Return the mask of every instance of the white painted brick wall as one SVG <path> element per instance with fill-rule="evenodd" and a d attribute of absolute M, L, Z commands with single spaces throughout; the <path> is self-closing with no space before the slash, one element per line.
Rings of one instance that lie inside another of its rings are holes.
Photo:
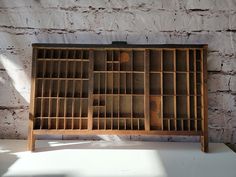
<path fill-rule="evenodd" d="M 31 44 L 36 42 L 53 43 L 87 43 L 108 44 L 115 40 L 125 40 L 129 43 L 144 44 L 201 44 L 205 43 L 209 45 L 208 60 L 208 68 L 209 76 L 208 80 L 209 100 L 209 136 L 211 141 L 219 142 L 236 142 L 236 30 L 236 0 L 230 0 L 129 0 L 50 0 L 46 1 L 40 0 L 1 0 L 0 3 L 0 138 L 26 138 L 27 134 L 28 106 L 28 101 L 30 89 L 31 57 Z M 159 140 L 155 137 L 151 137 L 147 138 L 138 136 L 134 136 L 130 139 L 141 140 Z M 196 137 L 185 138 L 181 137 L 177 140 L 188 140 L 197 141 Z M 165 137 L 158 139 L 165 141 L 174 141 L 173 137 Z M 84 137 L 87 138 L 96 139 L 96 137 Z M 59 139 L 63 137 L 58 136 Z"/>

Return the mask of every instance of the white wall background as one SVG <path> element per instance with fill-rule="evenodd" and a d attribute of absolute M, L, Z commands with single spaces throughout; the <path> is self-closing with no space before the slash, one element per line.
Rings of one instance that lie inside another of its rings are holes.
<path fill-rule="evenodd" d="M 197 44 L 209 44 L 208 65 L 208 72 L 209 76 L 208 80 L 209 114 L 209 136 L 211 141 L 218 142 L 227 142 L 236 143 L 236 0 L 119 0 L 27 0 L 0 0 L 0 138 L 27 138 L 27 131 L 30 87 L 31 67 L 31 43 L 88 43 L 109 44 L 114 40 L 124 40 L 131 44 L 169 44 L 171 43 L 188 44 L 192 43 Z M 171 136 L 165 140 L 172 140 Z M 139 137 L 130 137 L 132 138 L 139 139 Z"/>

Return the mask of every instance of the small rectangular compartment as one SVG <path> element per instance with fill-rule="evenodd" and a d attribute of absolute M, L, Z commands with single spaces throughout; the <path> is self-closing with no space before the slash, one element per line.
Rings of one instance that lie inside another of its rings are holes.
<path fill-rule="evenodd" d="M 88 60 L 89 58 L 89 50 L 85 50 L 81 51 L 83 52 L 83 58 L 81 59 L 85 60 Z"/>
<path fill-rule="evenodd" d="M 45 50 L 45 58 L 49 59 L 52 58 L 52 54 L 53 50 L 49 49 Z"/>
<path fill-rule="evenodd" d="M 118 73 L 114 73 L 113 76 L 113 94 L 118 94 L 119 90 L 119 74 Z"/>
<path fill-rule="evenodd" d="M 105 128 L 105 119 L 101 118 L 99 120 L 99 128 L 100 130 L 104 130 Z"/>
<path fill-rule="evenodd" d="M 68 50 L 61 50 L 60 54 L 60 58 L 63 59 L 67 59 L 68 57 Z"/>
<path fill-rule="evenodd" d="M 41 118 L 42 124 L 41 125 L 41 129 L 48 129 L 48 119 L 47 118 L 43 118 L 42 120 Z"/>
<path fill-rule="evenodd" d="M 163 50 L 163 71 L 174 71 L 174 50 Z"/>
<path fill-rule="evenodd" d="M 49 78 L 53 77 L 52 76 L 53 67 L 52 64 L 53 64 L 52 61 L 46 61 L 46 63 L 44 77 Z"/>
<path fill-rule="evenodd" d="M 51 129 L 55 130 L 57 126 L 56 125 L 56 119 L 54 118 L 51 119 L 50 129 Z"/>
<path fill-rule="evenodd" d="M 106 106 L 105 104 L 106 108 L 106 117 L 112 117 L 113 107 L 113 97 L 111 96 L 106 96 Z"/>
<path fill-rule="evenodd" d="M 106 87 L 105 89 L 106 82 L 105 78 L 106 80 L 105 75 L 105 73 L 100 73 L 100 81 L 99 79 L 100 82 L 99 87 L 100 85 L 100 89 L 98 90 L 100 90 L 100 94 L 105 94 L 105 91 Z"/>
<path fill-rule="evenodd" d="M 132 74 L 130 73 L 126 73 L 126 94 L 131 94 L 132 92 L 133 87 L 132 84 Z"/>
<path fill-rule="evenodd" d="M 45 73 L 46 65 L 46 61 L 40 60 L 38 61 L 37 62 L 37 71 L 36 69 L 37 75 L 36 73 L 37 77 L 41 77 L 39 78 L 44 77 Z"/>
<path fill-rule="evenodd" d="M 60 117 L 64 117 L 64 112 L 65 114 L 64 110 L 65 104 L 65 99 L 59 99 L 59 106 L 57 112 L 58 110 L 58 116 Z"/>
<path fill-rule="evenodd" d="M 163 76 L 163 93 L 166 95 L 173 95 L 174 93 L 174 75 L 171 73 L 164 73 Z"/>
<path fill-rule="evenodd" d="M 103 51 L 101 50 L 98 50 L 94 51 L 94 71 L 105 71 L 106 59 L 106 55 L 104 54 L 107 54 Z"/>
<path fill-rule="evenodd" d="M 132 99 L 131 101 L 131 96 L 120 96 L 120 100 L 119 105 L 120 103 L 119 107 L 120 107 L 119 113 L 120 111 L 120 117 L 131 117 L 131 110 L 132 112 L 131 105 L 132 105 L 131 103 Z"/>
<path fill-rule="evenodd" d="M 80 117 L 80 107 L 81 107 L 80 103 L 80 99 L 75 99 L 74 102 L 74 117 Z"/>
<path fill-rule="evenodd" d="M 58 129 L 64 129 L 65 127 L 65 123 L 64 122 L 65 120 L 60 118 L 59 120 L 58 118 Z"/>
<path fill-rule="evenodd" d="M 59 68 L 60 64 L 59 63 L 61 62 L 58 61 L 52 61 L 52 73 L 51 77 L 54 78 L 55 78 L 59 77 L 60 73 L 59 75 L 60 71 L 60 66 Z"/>
<path fill-rule="evenodd" d="M 159 96 L 151 96 L 150 99 L 150 120 L 151 130 L 161 130 L 162 127 L 161 126 L 162 116 L 161 111 L 162 113 L 161 102 L 161 97 Z"/>
<path fill-rule="evenodd" d="M 145 55 L 144 51 L 140 51 L 136 50 L 138 51 L 133 51 L 133 71 L 144 71 L 144 53 Z"/>
<path fill-rule="evenodd" d="M 112 129 L 117 130 L 118 130 L 118 125 L 119 123 L 117 118 L 113 119 L 112 120 Z"/>
<path fill-rule="evenodd" d="M 61 61 L 60 64 L 60 73 L 59 77 L 62 78 L 66 78 L 67 77 L 67 73 L 68 63 L 67 61 Z"/>
<path fill-rule="evenodd" d="M 166 118 L 173 118 L 174 116 L 174 96 L 163 96 L 163 117 Z"/>
<path fill-rule="evenodd" d="M 51 106 L 50 115 L 48 116 L 52 117 L 56 117 L 57 105 L 57 99 L 53 98 L 52 100 L 51 98 Z"/>
<path fill-rule="evenodd" d="M 82 88 L 82 98 L 88 98 L 88 80 L 83 80 L 82 83 L 83 83 Z"/>
<path fill-rule="evenodd" d="M 187 50 L 183 50 L 180 49 L 176 50 L 176 71 L 187 71 Z"/>
<path fill-rule="evenodd" d="M 81 97 L 82 95 L 81 96 L 82 91 L 81 93 L 81 87 L 82 81 L 76 80 L 74 82 L 74 97 Z"/>
<path fill-rule="evenodd" d="M 119 78 L 120 76 L 120 92 L 121 94 L 125 94 L 126 92 L 126 74 L 124 73 L 120 73 Z"/>
<path fill-rule="evenodd" d="M 162 60 L 161 62 L 162 58 L 162 51 L 160 50 L 150 50 L 150 71 L 161 71 L 161 66 Z"/>
<path fill-rule="evenodd" d="M 113 61 L 113 52 L 114 51 L 110 50 L 105 51 L 107 52 L 107 61 Z"/>
<path fill-rule="evenodd" d="M 82 51 L 80 50 L 76 50 L 75 53 L 75 59 L 81 59 L 82 57 Z"/>
<path fill-rule="evenodd" d="M 113 101 L 112 99 L 113 103 L 112 102 L 113 106 L 113 117 L 116 117 L 117 118 L 119 114 L 119 97 L 117 96 L 113 96 Z"/>
<path fill-rule="evenodd" d="M 123 71 L 131 71 L 132 69 L 132 58 L 131 51 L 127 51 L 129 50 L 125 51 L 121 51 L 120 54 L 120 70 Z"/>
<path fill-rule="evenodd" d="M 118 50 L 114 50 L 113 53 L 113 61 L 118 62 L 116 61 L 120 61 L 120 51 Z"/>
<path fill-rule="evenodd" d="M 106 83 L 107 81 L 106 86 L 106 94 L 112 94 L 113 92 L 113 73 L 106 73 L 106 78 L 107 76 Z"/>
<path fill-rule="evenodd" d="M 196 84 L 194 82 L 194 73 L 190 73 L 189 76 L 189 86 L 191 96 L 192 95 L 196 93 L 194 93 L 195 87 Z"/>
<path fill-rule="evenodd" d="M 66 83 L 68 83 L 64 80 L 60 80 L 59 83 L 60 81 L 59 86 L 60 84 L 59 89 L 59 97 L 65 97 L 66 94 L 65 89 L 66 91 L 65 87 L 66 89 Z"/>
<path fill-rule="evenodd" d="M 194 64 L 195 66 L 194 59 L 195 56 L 194 55 L 194 50 L 189 50 L 189 71 L 192 71 L 193 73 L 194 69 Z"/>
<path fill-rule="evenodd" d="M 161 81 L 160 74 L 156 73 L 151 73 L 150 76 L 150 94 L 153 95 L 160 95 L 161 93 Z"/>
<path fill-rule="evenodd" d="M 71 99 L 66 99 L 66 117 L 72 117 L 73 116 L 72 113 L 72 106 L 73 100 Z"/>
<path fill-rule="evenodd" d="M 133 73 L 133 94 L 144 94 L 144 74 L 140 73 Z"/>
<path fill-rule="evenodd" d="M 105 125 L 107 130 L 109 130 L 113 127 L 111 126 L 112 120 L 111 119 L 106 119 L 106 125 Z"/>
<path fill-rule="evenodd" d="M 70 78 L 74 78 L 75 76 L 75 63 L 77 62 L 69 61 L 68 62 L 68 70 L 67 77 Z"/>
<path fill-rule="evenodd" d="M 73 97 L 74 95 L 73 90 L 74 92 L 73 88 L 74 84 L 74 81 L 72 80 L 68 80 L 67 83 L 67 90 L 66 97 Z"/>
<path fill-rule="evenodd" d="M 52 58 L 55 59 L 61 58 L 60 57 L 60 50 L 53 50 Z"/>
<path fill-rule="evenodd" d="M 133 96 L 132 99 L 132 103 L 133 109 L 132 107 L 133 114 L 133 118 L 144 118 L 144 96 Z"/>
<path fill-rule="evenodd" d="M 75 57 L 75 50 L 68 50 L 68 59 L 74 59 Z"/>
<path fill-rule="evenodd" d="M 86 99 L 82 99 L 82 106 L 81 104 L 82 108 L 81 117 L 87 117 L 88 115 L 88 100 Z"/>
<path fill-rule="evenodd" d="M 183 119 L 188 117 L 187 114 L 188 114 L 187 107 L 187 96 L 177 96 L 176 99 L 176 105 L 177 115 L 177 119 Z"/>
<path fill-rule="evenodd" d="M 39 59 L 44 58 L 45 58 L 45 50 L 43 49 L 38 49 L 37 52 L 37 58 L 41 58 Z"/>
<path fill-rule="evenodd" d="M 187 93 L 187 74 L 185 73 L 177 73 L 176 76 L 176 93 L 182 95 L 184 94 L 185 96 Z"/>
<path fill-rule="evenodd" d="M 88 127 L 88 120 L 84 118 L 82 119 L 81 120 L 81 129 L 87 129 Z"/>
<path fill-rule="evenodd" d="M 65 129 L 72 129 L 72 119 L 66 119 L 66 125 Z"/>
<path fill-rule="evenodd" d="M 80 119 L 74 119 L 74 124 L 73 129 L 80 129 Z"/>
<path fill-rule="evenodd" d="M 89 67 L 89 62 L 83 62 L 83 69 L 82 74 L 82 78 L 88 78 L 89 76 L 89 71 L 88 73 Z"/>
<path fill-rule="evenodd" d="M 51 80 L 44 80 L 44 84 L 43 93 L 43 97 L 49 97 L 49 94 L 51 90 Z"/>
<path fill-rule="evenodd" d="M 83 62 L 77 61 L 75 63 L 75 78 L 82 78 L 82 72 Z"/>

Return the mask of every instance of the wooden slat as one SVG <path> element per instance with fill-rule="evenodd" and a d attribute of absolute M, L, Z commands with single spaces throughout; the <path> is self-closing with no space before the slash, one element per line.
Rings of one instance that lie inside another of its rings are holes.
<path fill-rule="evenodd" d="M 89 52 L 89 77 L 88 94 L 88 130 L 92 130 L 93 120 L 93 90 L 94 76 L 93 72 L 94 68 L 94 52 L 95 51 L 91 50 Z"/>
<path fill-rule="evenodd" d="M 67 109 L 67 99 L 64 99 L 64 129 L 66 129 L 67 121 L 66 117 Z M 65 90 L 64 97 L 66 98 L 68 87 L 68 80 L 65 80 Z M 65 68 L 66 66 L 65 78 L 67 78 L 68 74 L 68 61 L 66 61 L 66 65 Z M 68 58 L 68 54 L 69 52 L 67 49 L 66 54 L 66 58 Z"/>
<path fill-rule="evenodd" d="M 72 104 L 72 129 L 74 129 L 74 119 L 75 115 L 74 117 L 75 107 L 75 98 L 74 100 L 75 96 L 75 82 L 77 81 L 73 80 L 73 83 L 72 88 L 73 86 L 72 91 L 72 99 L 73 97 Z M 73 67 L 73 78 L 77 77 L 75 76 L 76 70 L 76 68 L 77 62 L 74 62 Z M 77 52 L 74 52 L 74 59 L 75 57 L 75 53 Z"/>
<path fill-rule="evenodd" d="M 208 102 L 207 95 L 208 91 L 207 82 L 207 47 L 203 47 L 205 48 L 201 49 L 201 59 L 202 79 L 202 120 L 203 118 L 202 123 L 203 137 L 201 137 L 201 144 L 202 148 L 201 148 L 203 152 L 208 152 L 209 148 L 208 150 Z"/>
<path fill-rule="evenodd" d="M 120 72 L 118 75 L 118 131 L 120 128 Z M 120 63 L 121 59 L 120 56 L 120 52 L 119 50 L 118 59 L 119 63 L 118 64 L 118 71 L 120 71 Z"/>
<path fill-rule="evenodd" d="M 163 104 L 163 99 L 164 101 L 163 96 L 163 50 L 161 50 L 161 69 L 160 67 L 161 71 L 160 75 L 161 89 L 161 120 L 162 118 L 161 125 L 161 129 L 164 130 L 164 116 L 163 111 L 164 113 Z"/>
<path fill-rule="evenodd" d="M 50 120 L 51 115 L 52 101 L 52 97 L 51 99 L 52 93 L 52 89 L 53 85 L 52 87 L 53 82 L 54 81 L 50 80 L 49 93 L 49 107 L 48 111 L 49 109 L 48 114 L 49 117 L 48 122 L 48 129 L 51 129 L 51 118 Z M 50 68 L 50 79 L 52 77 L 53 67 L 53 61 L 51 61 Z"/>
<path fill-rule="evenodd" d="M 150 65 L 149 67 L 150 61 L 150 52 L 149 50 L 145 50 L 144 55 L 144 70 L 145 74 L 144 79 L 144 109 L 145 125 L 145 130 L 148 131 L 150 130 L 150 106 L 149 108 L 150 104 L 149 97 L 150 92 L 149 87 L 150 83 L 149 85 L 149 80 L 150 78 L 149 71 Z"/>
<path fill-rule="evenodd" d="M 176 94 L 176 50 L 174 50 L 174 55 L 172 56 L 174 56 L 173 60 L 174 64 L 174 70 L 173 77 L 174 91 L 174 105 L 173 103 L 174 107 L 174 129 L 177 130 L 177 108 L 176 99 L 177 101 Z M 181 127 L 183 130 L 182 126 Z"/>
<path fill-rule="evenodd" d="M 134 95 L 133 86 L 133 73 L 132 71 L 131 78 L 131 92 L 132 96 L 130 97 L 131 99 L 131 130 L 133 130 L 133 93 Z M 133 50 L 131 50 L 130 55 L 131 63 L 131 67 L 133 71 Z"/>
<path fill-rule="evenodd" d="M 196 132 L 198 128 L 197 123 L 197 95 L 196 97 L 197 93 L 197 77 L 196 70 L 197 72 L 196 63 L 196 50 L 194 50 L 194 120 L 195 118 L 194 124 L 195 130 Z"/>
<path fill-rule="evenodd" d="M 190 95 L 189 97 L 190 93 L 190 75 L 189 71 L 190 71 L 189 61 L 190 63 L 189 59 L 190 61 L 189 54 L 189 50 L 190 49 L 186 50 L 187 58 L 186 57 L 187 61 L 186 63 L 187 65 L 187 80 L 186 78 L 187 82 L 187 110 L 188 126 L 188 131 L 190 131 Z"/>

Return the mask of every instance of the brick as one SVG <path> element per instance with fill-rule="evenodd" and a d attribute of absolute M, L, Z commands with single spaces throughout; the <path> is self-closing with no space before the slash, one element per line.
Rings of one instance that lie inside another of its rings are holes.
<path fill-rule="evenodd" d="M 214 53 L 208 53 L 207 62 L 207 67 L 208 71 L 221 71 L 221 66 L 222 62 L 224 59 L 225 58 L 221 56 L 217 53 L 218 54 Z"/>
<path fill-rule="evenodd" d="M 234 59 L 225 59 L 224 61 L 223 59 L 222 66 L 222 71 L 228 73 L 233 73 L 231 74 L 236 73 L 236 60 Z"/>
<path fill-rule="evenodd" d="M 212 31 L 221 30 L 225 30 L 229 29 L 229 16 L 227 14 L 221 13 L 214 13 L 214 14 L 203 16 L 202 20 L 203 18 L 202 30 L 208 30 Z"/>
<path fill-rule="evenodd" d="M 228 75 L 216 74 L 209 74 L 208 77 L 208 90 L 209 92 L 224 91 L 229 91 L 230 89 L 230 78 L 232 78 Z"/>
<path fill-rule="evenodd" d="M 236 92 L 236 76 L 234 75 L 235 76 L 231 76 L 230 83 L 230 90 L 234 92 Z"/>

